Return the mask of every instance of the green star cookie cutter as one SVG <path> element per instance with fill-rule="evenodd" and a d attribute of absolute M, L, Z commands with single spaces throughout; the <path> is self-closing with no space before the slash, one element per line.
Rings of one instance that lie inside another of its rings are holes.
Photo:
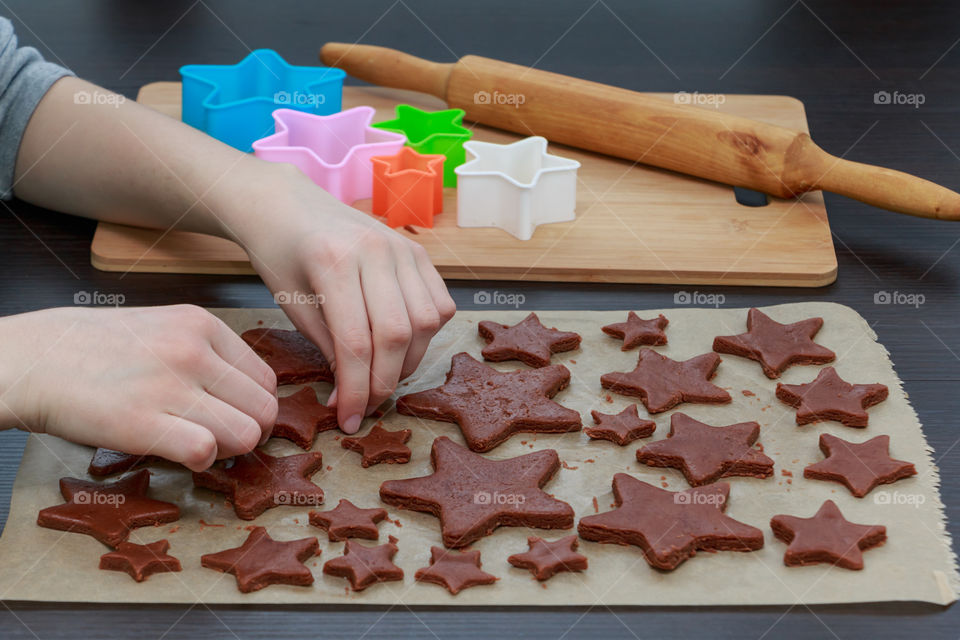
<path fill-rule="evenodd" d="M 408 145 L 420 154 L 441 154 L 445 156 L 443 183 L 445 187 L 455 187 L 457 183 L 456 168 L 465 162 L 465 154 L 463 143 L 471 138 L 472 132 L 461 125 L 465 112 L 460 109 L 452 109 L 430 112 L 405 104 L 399 104 L 396 108 L 396 115 L 394 119 L 374 124 L 372 126 L 406 135 Z"/>

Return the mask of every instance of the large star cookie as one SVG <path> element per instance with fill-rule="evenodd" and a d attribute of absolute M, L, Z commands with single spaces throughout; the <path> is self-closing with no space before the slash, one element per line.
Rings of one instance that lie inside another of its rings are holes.
<path fill-rule="evenodd" d="M 405 415 L 457 423 L 470 449 L 480 452 L 489 451 L 518 431 L 542 433 L 559 433 L 579 430 L 582 424 L 580 414 L 549 399 L 568 385 L 570 371 L 562 365 L 553 365 L 531 370 L 499 372 L 477 361 L 464 352 L 453 356 L 450 369 L 442 386 L 400 397 L 396 404 L 398 412 Z"/>
<path fill-rule="evenodd" d="M 267 328 L 258 328 L 242 332 L 241 337 L 276 373 L 278 385 L 293 384 L 317 381 L 334 382 L 334 375 L 329 363 L 317 347 L 304 336 L 296 331 Z"/>
<path fill-rule="evenodd" d="M 601 377 L 601 385 L 605 388 L 624 395 L 640 397 L 649 413 L 657 413 L 666 411 L 683 402 L 722 404 L 732 401 L 730 394 L 709 381 L 714 375 L 722 359 L 714 353 L 703 354 L 685 361 L 675 361 L 649 349 L 640 349 L 637 366 L 633 371 L 605 373 Z"/>
<path fill-rule="evenodd" d="M 136 467 L 155 463 L 164 460 L 158 456 L 129 454 L 111 449 L 97 448 L 88 467 L 88 473 L 95 477 L 103 477 L 130 470 Z"/>
<path fill-rule="evenodd" d="M 882 544 L 886 539 L 886 528 L 881 525 L 861 525 L 846 520 L 834 502 L 827 499 L 813 517 L 803 518 L 787 515 L 777 515 L 772 518 L 770 524 L 775 536 L 788 544 L 784 557 L 784 564 L 788 566 L 800 566 L 822 563 L 826 563 L 853 570 L 863 569 L 862 551 Z"/>
<path fill-rule="evenodd" d="M 668 324 L 668 319 L 661 314 L 656 318 L 648 320 L 641 319 L 635 312 L 629 311 L 626 322 L 610 324 L 602 327 L 602 331 L 608 335 L 623 340 L 621 350 L 626 351 L 641 345 L 662 345 L 667 344 L 667 337 L 663 330 Z"/>
<path fill-rule="evenodd" d="M 493 584 L 498 578 L 482 570 L 480 551 L 461 552 L 433 546 L 431 550 L 431 558 L 428 566 L 418 569 L 415 574 L 415 580 L 419 582 L 427 582 L 440 585 L 448 589 L 451 594 L 455 595 L 464 589 L 481 585 Z"/>
<path fill-rule="evenodd" d="M 712 426 L 696 420 L 682 413 L 674 413 L 671 417 L 671 427 L 667 438 L 649 444 L 638 450 L 636 456 L 639 462 L 656 467 L 670 467 L 680 469 L 691 486 L 700 486 L 728 476 L 743 476 L 766 478 L 773 474 L 774 461 L 753 447 L 759 437 L 759 423 L 747 422 L 724 426 Z"/>
<path fill-rule="evenodd" d="M 763 533 L 758 529 L 724 515 L 730 486 L 726 483 L 717 483 L 676 492 L 661 489 L 619 472 L 613 478 L 613 491 L 617 508 L 611 511 L 581 518 L 578 528 L 579 537 L 589 541 L 639 546 L 651 566 L 664 570 L 672 570 L 700 551 L 753 551 L 763 547 Z"/>
<path fill-rule="evenodd" d="M 318 433 L 338 428 L 336 410 L 325 406 L 317 400 L 316 392 L 312 388 L 306 387 L 296 393 L 278 398 L 278 414 L 272 432 L 272 436 L 286 439 L 291 441 L 302 449 L 308 450 L 312 447 Z"/>
<path fill-rule="evenodd" d="M 411 431 L 407 429 L 392 431 L 385 430 L 379 424 L 375 424 L 367 435 L 360 437 L 354 437 L 344 438 L 340 441 L 343 448 L 357 452 L 361 454 L 361 466 L 365 468 L 382 463 L 397 463 L 401 464 L 409 462 L 411 455 L 411 450 L 404 444 L 411 438 Z"/>
<path fill-rule="evenodd" d="M 99 569 L 103 570 L 122 571 L 127 573 L 138 582 L 142 582 L 155 573 L 172 572 L 181 572 L 181 565 L 178 559 L 167 554 L 170 544 L 166 539 L 144 545 L 127 542 L 120 543 L 115 550 L 102 555 L 100 559 Z"/>
<path fill-rule="evenodd" d="M 361 591 L 376 583 L 402 580 L 404 575 L 403 570 L 391 561 L 398 551 L 397 538 L 390 536 L 388 543 L 372 547 L 368 547 L 351 540 L 347 540 L 343 555 L 326 562 L 323 568 L 323 573 L 328 575 L 345 578 L 350 582 L 352 590 Z"/>
<path fill-rule="evenodd" d="M 816 379 L 809 383 L 797 385 L 778 383 L 775 396 L 785 403 L 797 409 L 796 424 L 801 425 L 827 420 L 836 421 L 851 427 L 866 427 L 869 419 L 866 409 L 886 399 L 888 395 L 888 388 L 881 384 L 851 384 L 843 380 L 833 367 L 825 367 L 818 375 Z"/>
<path fill-rule="evenodd" d="M 636 404 L 632 404 L 618 414 L 605 414 L 595 410 L 590 411 L 596 426 L 584 428 L 584 431 L 589 438 L 607 440 L 623 446 L 637 439 L 648 437 L 654 433 L 657 424 L 651 420 L 641 419 L 638 414 L 638 408 Z"/>
<path fill-rule="evenodd" d="M 588 568 L 587 558 L 576 552 L 578 545 L 577 536 L 571 535 L 552 542 L 544 540 L 538 537 L 528 537 L 529 550 L 523 553 L 515 554 L 508 557 L 508 562 L 514 566 L 530 570 L 537 580 L 544 581 L 563 571 L 576 572 L 583 571 Z"/>
<path fill-rule="evenodd" d="M 143 469 L 112 483 L 104 484 L 66 477 L 60 479 L 60 491 L 67 502 L 40 510 L 36 523 L 43 527 L 65 531 L 87 534 L 114 548 L 126 540 L 131 529 L 135 528 L 172 522 L 179 519 L 180 511 L 176 504 L 147 498 L 146 494 L 149 488 L 150 475 L 149 470 Z"/>
<path fill-rule="evenodd" d="M 233 458 L 231 467 L 222 462 L 204 471 L 192 473 L 195 486 L 226 494 L 232 503 L 237 517 L 246 520 L 252 520 L 268 509 L 277 506 L 316 506 L 323 502 L 323 490 L 308 479 L 322 467 L 322 457 L 320 451 L 281 457 L 274 457 L 260 450 L 255 451 Z"/>
<path fill-rule="evenodd" d="M 889 454 L 889 436 L 881 435 L 861 443 L 853 443 L 829 434 L 820 434 L 819 447 L 827 457 L 821 461 L 807 466 L 804 470 L 804 478 L 834 481 L 844 484 L 855 497 L 863 497 L 878 485 L 891 483 L 917 474 L 913 463 L 892 459 Z"/>
<path fill-rule="evenodd" d="M 322 512 L 312 511 L 308 513 L 310 525 L 326 530 L 330 541 L 339 541 L 351 538 L 360 538 L 377 540 L 379 535 L 377 524 L 387 517 L 387 511 L 381 508 L 375 508 L 365 509 L 356 507 L 353 503 L 343 498 L 334 509 Z"/>
<path fill-rule="evenodd" d="M 431 460 L 435 472 L 428 476 L 384 482 L 380 488 L 381 501 L 397 507 L 430 513 L 439 518 L 443 542 L 449 548 L 465 547 L 478 539 L 491 533 L 499 526 L 524 526 L 548 529 L 565 529 L 573 526 L 573 509 L 566 503 L 551 497 L 541 489 L 560 468 L 558 453 L 553 450 L 543 450 L 508 459 L 492 460 L 476 454 L 444 437 L 439 437 L 432 443 Z"/>
<path fill-rule="evenodd" d="M 759 362 L 765 375 L 770 379 L 778 378 L 783 371 L 792 365 L 808 365 L 832 362 L 835 358 L 834 352 L 814 342 L 813 338 L 824 324 L 822 318 L 811 318 L 790 324 L 780 324 L 755 308 L 751 308 L 748 313 L 746 333 L 730 336 L 719 336 L 714 339 L 713 350 L 719 352 L 750 358 Z"/>
<path fill-rule="evenodd" d="M 310 586 L 314 581 L 312 573 L 303 563 L 310 558 L 320 555 L 319 543 L 316 537 L 312 537 L 289 541 L 278 541 L 271 538 L 264 527 L 253 527 L 248 537 L 241 546 L 214 553 L 201 556 L 201 566 L 233 574 L 236 580 L 239 591 L 246 593 L 258 590 L 273 584 L 283 584 L 297 586 Z"/>
<path fill-rule="evenodd" d="M 543 367 L 549 365 L 553 353 L 570 351 L 579 347 L 582 338 L 579 334 L 545 327 L 535 313 L 530 313 L 524 320 L 514 326 L 509 326 L 490 321 L 481 321 L 478 325 L 478 334 L 489 343 L 481 351 L 482 356 L 489 361 L 499 362 L 509 360 L 518 360 L 532 367 Z"/>

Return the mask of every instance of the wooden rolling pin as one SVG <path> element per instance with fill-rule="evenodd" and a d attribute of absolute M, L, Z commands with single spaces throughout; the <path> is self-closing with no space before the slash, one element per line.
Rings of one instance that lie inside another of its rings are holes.
<path fill-rule="evenodd" d="M 960 220 L 960 195 L 935 183 L 898 171 L 845 160 L 829 154 L 814 143 L 808 134 L 705 108 L 679 104 L 634 91 L 477 56 L 465 56 L 455 63 L 434 63 L 389 48 L 341 43 L 326 43 L 319 54 L 325 65 L 341 68 L 353 76 L 373 84 L 428 93 L 445 100 L 451 107 L 463 109 L 468 120 L 526 135 L 539 135 L 555 142 L 787 198 L 813 190 L 827 190 L 888 210 L 923 217 Z"/>

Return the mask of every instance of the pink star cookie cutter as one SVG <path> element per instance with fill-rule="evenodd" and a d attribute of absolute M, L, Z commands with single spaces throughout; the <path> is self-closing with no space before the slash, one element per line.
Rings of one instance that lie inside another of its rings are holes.
<path fill-rule="evenodd" d="M 274 110 L 275 133 L 252 143 L 255 156 L 266 161 L 294 164 L 315 183 L 346 204 L 372 196 L 373 180 L 371 157 L 396 154 L 405 144 L 406 136 L 394 132 L 373 128 L 370 124 L 375 113 L 372 107 L 360 106 L 327 116 L 320 116 L 289 109 Z"/>

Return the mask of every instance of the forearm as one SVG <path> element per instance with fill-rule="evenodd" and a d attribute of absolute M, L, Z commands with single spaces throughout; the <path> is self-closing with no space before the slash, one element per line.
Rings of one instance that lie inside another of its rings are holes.
<path fill-rule="evenodd" d="M 287 169 L 271 165 L 221 143 L 184 124 L 77 78 L 64 78 L 54 84 L 31 117 L 17 157 L 14 193 L 22 199 L 51 209 L 102 220 L 156 228 L 177 228 L 234 238 L 247 223 L 235 201 L 245 196 L 236 192 L 254 184 L 266 174 Z M 77 95 L 90 96 L 90 100 L 77 101 Z"/>

